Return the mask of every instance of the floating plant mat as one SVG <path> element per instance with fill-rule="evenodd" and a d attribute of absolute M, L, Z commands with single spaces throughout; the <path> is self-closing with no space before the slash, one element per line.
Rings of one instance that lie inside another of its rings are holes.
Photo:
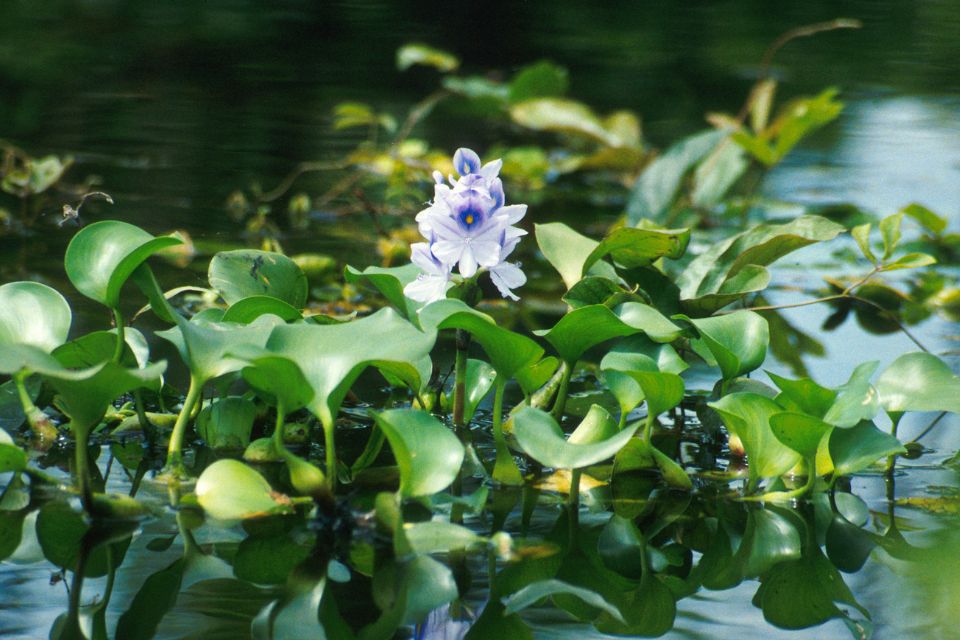
<path fill-rule="evenodd" d="M 433 195 L 414 232 L 380 229 L 384 266 L 347 267 L 342 280 L 321 257 L 284 255 L 267 206 L 238 206 L 251 233 L 264 233 L 262 248 L 211 251 L 206 284 L 167 266 L 192 253 L 188 236 L 152 234 L 124 221 L 106 220 L 79 227 L 65 251 L 64 268 L 73 289 L 114 320 L 90 332 L 72 331 L 73 308 L 54 287 L 23 281 L 0 285 L 0 558 L 9 563 L 0 576 L 40 571 L 69 586 L 48 625 L 54 638 L 243 637 L 265 638 L 534 637 L 542 631 L 637 636 L 700 633 L 701 603 L 726 598 L 755 617 L 742 623 L 713 616 L 702 629 L 867 636 L 886 613 L 866 588 L 876 575 L 896 571 L 937 625 L 952 626 L 949 607 L 956 597 L 955 495 L 928 492 L 913 478 L 936 475 L 937 486 L 956 486 L 950 461 L 928 469 L 920 431 L 955 427 L 960 377 L 911 330 L 923 317 L 955 308 L 956 284 L 938 262 L 956 246 L 943 218 L 917 204 L 880 219 L 779 210 L 734 185 L 779 163 L 800 139 L 835 118 L 843 107 L 832 88 L 769 111 L 776 84 L 759 81 L 746 121 L 728 117 L 654 155 L 644 146 L 634 113 L 601 114 L 566 96 L 566 71 L 545 62 L 500 81 L 460 74 L 457 57 L 420 44 L 400 50 L 399 67 L 429 66 L 442 73 L 443 96 L 473 101 L 524 130 L 569 141 L 575 155 L 520 148 L 485 162 L 467 148 L 449 158 L 412 140 L 362 146 L 346 165 L 366 189 L 393 185 L 383 197 L 393 207 L 432 181 Z M 586 232 L 540 215 L 532 226 L 501 182 L 527 186 L 580 171 L 623 188 L 623 215 L 607 230 Z M 829 308 L 828 329 L 850 320 L 906 344 L 891 358 L 849 361 L 841 372 L 808 372 L 804 356 L 823 352 L 816 327 L 797 322 L 789 309 Z M 364 105 L 344 104 L 335 109 L 335 127 L 397 130 L 395 120 Z M 808 246 L 828 266 L 824 283 L 795 285 L 783 263 Z M 38 196 L 59 180 L 61 164 L 19 157 L 17 167 Z M 310 205 L 291 195 L 287 222 L 296 229 Z"/>

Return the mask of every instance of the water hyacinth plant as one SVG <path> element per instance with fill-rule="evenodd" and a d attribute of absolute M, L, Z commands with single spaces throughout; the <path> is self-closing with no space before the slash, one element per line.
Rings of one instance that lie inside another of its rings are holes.
<path fill-rule="evenodd" d="M 450 176 L 446 185 L 440 172 L 434 172 L 434 198 L 431 205 L 417 215 L 418 229 L 427 242 L 413 244 L 411 250 L 413 263 L 422 270 L 416 280 L 406 285 L 404 292 L 409 298 L 426 303 L 441 299 L 452 285 L 453 269 L 457 268 L 460 278 L 470 281 L 478 275 L 478 270 L 486 270 L 503 297 L 520 300 L 512 291 L 526 283 L 526 277 L 518 265 L 506 261 L 526 231 L 515 226 L 526 214 L 526 205 L 506 205 L 504 190 L 499 174 L 502 164 L 500 159 L 482 165 L 479 156 L 471 149 L 461 148 L 454 153 L 453 164 L 460 177 L 456 180 Z"/>
<path fill-rule="evenodd" d="M 302 263 L 277 251 L 232 249 L 211 256 L 206 285 L 165 289 L 149 261 L 181 241 L 112 220 L 77 229 L 64 260 L 75 289 L 108 310 L 102 330 L 70 339 L 71 307 L 55 289 L 26 281 L 0 285 L 0 373 L 10 378 L 0 389 L 0 560 L 40 557 L 73 576 L 68 609 L 50 632 L 57 638 L 147 638 L 212 602 L 235 638 L 533 638 L 533 607 L 614 635 L 656 637 L 673 629 L 679 602 L 700 592 L 754 583 L 753 605 L 777 628 L 803 629 L 841 620 L 858 639 L 870 635 L 871 616 L 843 579 L 874 556 L 910 563 L 933 554 L 905 536 L 893 499 L 881 514 L 854 492 L 852 478 L 884 477 L 892 491 L 900 458 L 919 454 L 901 432 L 905 414 L 960 411 L 960 380 L 945 361 L 921 348 L 884 366 L 874 360 L 852 366 L 843 384 L 828 386 L 808 375 L 764 371 L 791 345 L 803 343 L 768 298 L 776 261 L 812 244 L 858 251 L 862 274 L 797 304 L 864 305 L 863 292 L 892 272 L 922 272 L 936 261 L 900 236 L 905 218 L 938 228 L 937 217 L 910 209 L 879 220 L 879 241 L 868 224 L 845 225 L 813 213 L 749 224 L 722 239 L 696 226 L 696 215 L 718 203 L 746 168 L 749 153 L 765 166 L 775 164 L 803 133 L 836 116 L 832 91 L 803 103 L 815 111 L 807 120 L 788 109 L 775 126 L 755 112 L 750 126 L 727 123 L 645 158 L 637 127 L 625 112 L 602 119 L 558 94 L 557 69 L 541 63 L 503 86 L 490 79 L 446 77 L 450 93 L 484 90 L 518 126 L 579 137 L 566 166 L 636 171 L 628 204 L 602 237 L 591 237 L 539 212 L 528 253 L 545 275 L 533 311 L 516 304 L 527 277 L 516 261 L 528 206 L 508 203 L 499 159 L 484 163 L 472 149 L 456 149 L 448 177 L 448 151 L 419 162 L 408 188 L 434 191 L 428 207 L 404 213 L 423 241 L 409 243 L 411 265 L 346 268 L 336 294 L 353 303 L 346 314 L 318 304 Z M 106 607 L 127 551 L 165 553 L 178 537 L 184 546 L 124 604 L 115 629 L 107 629 Z M 411 47 L 401 55 L 403 65 L 430 65 L 452 74 L 458 61 L 430 47 Z M 131 496 L 112 495 L 108 481 L 118 466 L 132 479 Z M 354 106 L 339 114 L 380 128 L 385 120 Z M 108 576 L 103 594 L 83 591 L 83 579 Z M 500 296 L 484 301 L 484 272 Z M 143 307 L 143 312 L 125 318 L 120 307 Z M 152 355 L 166 346 L 170 363 Z"/>

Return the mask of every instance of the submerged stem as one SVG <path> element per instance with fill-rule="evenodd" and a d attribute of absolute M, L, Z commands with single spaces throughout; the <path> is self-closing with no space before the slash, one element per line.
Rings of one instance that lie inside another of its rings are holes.
<path fill-rule="evenodd" d="M 93 494 L 92 485 L 90 477 L 88 451 L 88 443 L 89 429 L 76 430 L 74 466 L 75 481 L 79 489 L 82 503 L 85 510 L 89 513 L 93 513 Z"/>
<path fill-rule="evenodd" d="M 326 479 L 331 496 L 335 492 L 337 483 L 337 468 L 336 463 L 337 459 L 335 445 L 335 419 L 333 419 L 330 424 L 323 423 L 325 450 Z"/>
<path fill-rule="evenodd" d="M 286 412 L 282 402 L 278 400 L 276 410 L 276 419 L 275 428 L 272 439 L 273 446 L 275 455 L 282 457 L 286 452 L 283 439 L 283 432 Z"/>
<path fill-rule="evenodd" d="M 203 383 L 191 374 L 188 392 L 170 437 L 166 466 L 168 472 L 178 476 L 183 476 L 182 459 L 182 447 L 187 424 L 191 414 L 202 393 Z"/>
<path fill-rule="evenodd" d="M 47 415 L 34 404 L 26 387 L 26 380 L 29 374 L 24 370 L 13 375 L 14 384 L 17 390 L 21 405 L 30 427 L 34 434 L 42 441 L 54 441 L 58 435 L 58 431 Z"/>

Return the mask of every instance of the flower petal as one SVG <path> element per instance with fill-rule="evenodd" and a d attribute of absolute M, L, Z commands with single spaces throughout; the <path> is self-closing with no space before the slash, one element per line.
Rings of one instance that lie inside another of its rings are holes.
<path fill-rule="evenodd" d="M 527 204 L 516 204 L 501 207 L 494 214 L 495 217 L 502 217 L 506 220 L 506 224 L 511 225 L 515 224 L 521 220 L 525 216 L 527 209 Z"/>
<path fill-rule="evenodd" d="M 484 178 L 490 180 L 497 178 L 500 170 L 501 170 L 503 163 L 502 159 L 497 159 L 483 165 L 483 167 L 479 169 L 478 173 Z"/>
<path fill-rule="evenodd" d="M 469 174 L 475 173 L 481 168 L 481 162 L 479 156 L 472 150 L 465 148 L 458 148 L 455 153 L 453 159 L 453 163 L 455 168 L 461 176 L 465 176 Z"/>
<path fill-rule="evenodd" d="M 444 298 L 447 290 L 453 284 L 445 277 L 426 275 L 421 275 L 415 280 L 407 284 L 404 288 L 404 295 L 413 300 L 427 303 Z"/>
<path fill-rule="evenodd" d="M 512 263 L 504 262 L 490 269 L 491 279 L 503 297 L 519 301 L 519 297 L 514 294 L 511 289 L 519 287 L 526 283 L 526 277 L 522 270 L 516 265 Z"/>

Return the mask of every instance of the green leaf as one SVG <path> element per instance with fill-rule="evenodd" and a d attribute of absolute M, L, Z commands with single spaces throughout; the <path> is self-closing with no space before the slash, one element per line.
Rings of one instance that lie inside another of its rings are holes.
<path fill-rule="evenodd" d="M 59 394 L 61 408 L 71 419 L 71 426 L 80 441 L 101 419 L 112 401 L 124 393 L 141 388 L 149 388 L 159 390 L 161 376 L 166 367 L 166 362 L 162 361 L 140 369 L 128 369 L 111 361 L 90 368 L 77 371 L 65 369 L 59 366 L 36 369 Z"/>
<path fill-rule="evenodd" d="M 642 534 L 630 519 L 617 515 L 613 515 L 604 526 L 597 541 L 598 555 L 608 569 L 628 578 L 640 580 L 643 573 L 643 564 L 642 557 L 646 552 L 646 542 Z M 631 444 L 642 440 L 633 440 Z"/>
<path fill-rule="evenodd" d="M 643 332 L 651 339 L 658 342 L 670 342 L 680 336 L 682 330 L 652 307 L 639 303 L 625 303 L 613 311 L 603 305 L 591 305 L 574 310 L 562 317 L 552 329 L 536 332 L 552 344 L 564 361 L 572 363 L 579 359 L 588 349 L 607 340 Z"/>
<path fill-rule="evenodd" d="M 71 369 L 85 368 L 100 364 L 112 358 L 116 347 L 117 338 L 115 329 L 108 331 L 95 331 L 65 343 L 53 350 L 52 354 L 62 366 Z M 129 367 L 141 367 L 147 365 L 149 358 L 149 347 L 143 334 L 130 326 L 124 330 L 125 347 L 119 363 Z"/>
<path fill-rule="evenodd" d="M 549 382 L 560 365 L 559 359 L 553 356 L 548 356 L 532 364 L 527 366 L 515 372 L 514 377 L 526 395 L 532 394 Z"/>
<path fill-rule="evenodd" d="M 630 636 L 656 637 L 664 635 L 673 628 L 676 615 L 676 600 L 669 588 L 662 581 L 649 573 L 638 589 L 626 594 L 621 599 L 620 608 L 627 623 L 623 624 L 605 612 L 593 623 L 597 629 L 603 633 Z"/>
<path fill-rule="evenodd" d="M 807 461 L 815 458 L 819 447 L 824 438 L 833 430 L 832 426 L 817 418 L 806 414 L 789 412 L 783 412 L 769 416 L 769 424 L 772 432 L 780 442 L 797 452 Z"/>
<path fill-rule="evenodd" d="M 630 439 L 636 431 L 640 423 L 635 424 L 603 440 L 580 444 L 569 442 L 560 427 L 550 415 L 542 410 L 526 407 L 514 415 L 514 434 L 520 447 L 529 455 L 543 465 L 556 468 L 575 469 L 592 465 L 613 457 Z"/>
<path fill-rule="evenodd" d="M 212 288 L 218 292 L 229 306 L 251 296 L 267 296 L 279 299 L 297 309 L 304 308 L 309 290 L 306 276 L 297 264 L 287 256 L 278 253 L 247 249 L 218 252 L 209 263 L 208 280 Z"/>
<path fill-rule="evenodd" d="M 801 555 L 801 533 L 790 518 L 782 514 L 774 507 L 754 508 L 748 511 L 746 528 L 740 545 L 733 561 L 740 566 L 743 577 L 752 578 L 766 574 L 770 569 L 780 563 L 799 559 Z"/>
<path fill-rule="evenodd" d="M 98 529 L 91 524 L 84 513 L 73 509 L 66 500 L 55 500 L 45 503 L 39 512 L 36 522 L 36 536 L 45 558 L 55 566 L 76 572 L 79 557 L 85 547 L 88 553 L 84 567 L 84 577 L 98 577 L 108 574 L 107 552 L 107 543 L 112 546 L 113 560 L 117 566 L 121 563 L 129 543 L 132 523 L 127 523 L 114 520 L 111 527 Z"/>
<path fill-rule="evenodd" d="M 420 269 L 412 263 L 399 267 L 384 267 L 370 266 L 360 271 L 351 266 L 347 266 L 344 271 L 345 280 L 349 283 L 366 282 L 375 287 L 387 301 L 403 314 L 412 318 L 414 311 L 422 305 L 405 297 L 403 290 L 406 285 L 415 280 L 420 273 Z"/>
<path fill-rule="evenodd" d="M 816 546 L 811 545 L 804 550 L 804 556 L 800 559 L 776 564 L 764 579 L 758 595 L 764 618 L 777 627 L 788 629 L 800 629 L 816 626 L 842 614 L 835 603 L 839 602 L 860 608 L 837 570 Z"/>
<path fill-rule="evenodd" d="M 283 584 L 299 564 L 311 555 L 311 547 L 297 542 L 287 534 L 270 536 L 250 536 L 243 540 L 237 549 L 233 562 L 233 571 L 237 578 L 257 584 Z"/>
<path fill-rule="evenodd" d="M 489 599 L 484 607 L 483 611 L 464 636 L 464 640 L 487 640 L 491 638 L 501 638 L 513 640 L 534 640 L 529 628 L 517 614 L 509 615 L 504 615 L 504 608 L 500 600 Z"/>
<path fill-rule="evenodd" d="M 618 609 L 609 603 L 598 593 L 555 579 L 550 579 L 533 583 L 503 599 L 505 609 L 504 614 L 508 615 L 519 612 L 545 598 L 559 594 L 563 594 L 577 598 L 592 607 L 602 610 L 618 621 L 624 622 L 623 617 Z"/>
<path fill-rule="evenodd" d="M 225 397 L 204 408 L 196 418 L 196 428 L 198 433 L 208 446 L 214 449 L 243 449 L 250 443 L 250 437 L 257 412 L 256 407 L 252 402 L 240 397 Z"/>
<path fill-rule="evenodd" d="M 611 147 L 618 146 L 619 140 L 608 131 L 598 116 L 587 105 L 574 100 L 552 97 L 530 99 L 511 105 L 510 112 L 513 121 L 521 126 L 537 131 L 546 131 L 580 136 Z"/>
<path fill-rule="evenodd" d="M 208 466 L 199 477 L 195 489 L 198 503 L 210 517 L 220 520 L 229 521 L 239 520 L 292 511 L 289 500 L 273 491 L 269 483 L 257 472 L 239 461 L 228 459 L 221 459 Z"/>
<path fill-rule="evenodd" d="M 390 444 L 400 470 L 400 494 L 405 497 L 412 497 L 430 495 L 443 490 L 453 482 L 459 472 L 465 453 L 464 448 L 455 435 L 433 416 L 422 411 L 403 409 L 396 409 L 372 414 Z"/>
<path fill-rule="evenodd" d="M 699 164 L 694 172 L 691 196 L 691 202 L 696 208 L 708 209 L 718 205 L 730 189 L 743 175 L 749 166 L 742 147 L 728 140 L 721 143 Z"/>
<path fill-rule="evenodd" d="M 801 458 L 797 452 L 782 443 L 771 430 L 770 421 L 773 416 L 784 411 L 773 400 L 754 393 L 742 392 L 728 395 L 708 405 L 718 412 L 726 428 L 741 439 L 749 461 L 749 474 L 752 485 L 763 479 L 778 477 L 792 468 Z"/>
<path fill-rule="evenodd" d="M 809 378 L 803 378 L 796 380 L 787 379 L 768 371 L 767 374 L 782 392 L 776 397 L 776 402 L 787 410 L 795 410 L 822 418 L 832 407 L 838 395 L 837 391 L 822 386 Z"/>
<path fill-rule="evenodd" d="M 579 281 L 562 296 L 563 301 L 575 309 L 594 304 L 606 304 L 608 300 L 615 300 L 617 296 L 622 296 L 627 293 L 623 288 L 608 278 L 599 276 L 587 276 Z"/>
<path fill-rule="evenodd" d="M 250 349 L 248 352 L 236 351 L 232 354 L 249 362 L 241 371 L 244 378 L 250 386 L 269 397 L 276 406 L 281 405 L 286 413 L 292 413 L 308 405 L 314 396 L 314 391 L 295 362 L 291 359 L 264 351 Z"/>
<path fill-rule="evenodd" d="M 244 348 L 263 347 L 266 343 L 275 327 L 284 324 L 281 319 L 271 315 L 266 315 L 258 318 L 247 325 L 209 321 L 197 316 L 188 321 L 176 316 L 177 326 L 167 330 L 157 332 L 158 336 L 174 344 L 193 376 L 202 383 L 223 375 L 240 370 L 248 363 L 243 360 L 230 355 Z"/>
<path fill-rule="evenodd" d="M 900 210 L 903 214 L 911 217 L 935 235 L 940 235 L 946 230 L 948 222 L 946 218 L 938 215 L 927 208 L 917 203 L 913 203 Z"/>
<path fill-rule="evenodd" d="M 232 322 L 242 324 L 248 324 L 259 317 L 264 315 L 271 314 L 279 317 L 286 322 L 291 322 L 302 319 L 302 315 L 298 309 L 285 301 L 266 295 L 254 295 L 237 301 L 228 308 L 221 319 L 224 322 Z"/>
<path fill-rule="evenodd" d="M 881 270 L 885 272 L 890 271 L 904 269 L 913 269 L 925 267 L 937 263 L 937 259 L 927 253 L 921 253 L 915 252 L 906 254 L 892 262 L 884 264 Z"/>
<path fill-rule="evenodd" d="M 448 522 L 435 520 L 431 521 L 409 524 L 404 525 L 404 533 L 410 546 L 415 553 L 424 554 L 443 552 L 459 549 L 465 549 L 484 542 L 483 538 L 465 527 Z"/>
<path fill-rule="evenodd" d="M 396 55 L 396 63 L 398 70 L 403 71 L 415 65 L 420 65 L 433 67 L 442 72 L 455 71 L 459 66 L 459 59 L 451 53 L 420 43 L 410 43 L 398 48 Z"/>
<path fill-rule="evenodd" d="M 665 482 L 670 486 L 683 490 L 691 490 L 693 486 L 690 477 L 678 463 L 651 444 L 640 438 L 632 438 L 617 454 L 614 461 L 614 474 L 622 473 L 636 470 L 658 468 Z"/>
<path fill-rule="evenodd" d="M 170 565 L 148 576 L 117 623 L 116 636 L 117 640 L 149 640 L 155 636 L 157 627 L 169 610 L 173 608 L 180 591 L 186 562 L 184 558 L 180 558 Z"/>
<path fill-rule="evenodd" d="M 73 237 L 66 250 L 64 264 L 68 278 L 80 293 L 112 309 L 119 307 L 119 295 L 122 286 L 135 270 L 153 254 L 165 248 L 181 244 L 181 240 L 173 236 L 155 237 L 138 227 L 123 222 L 110 220 L 97 222 L 83 228 Z"/>
<path fill-rule="evenodd" d="M 535 342 L 527 337 L 500 327 L 496 323 L 490 316 L 476 311 L 459 300 L 441 300 L 426 306 L 419 313 L 420 323 L 424 330 L 461 329 L 469 332 L 473 338 L 482 346 L 497 373 L 507 378 L 512 378 L 516 372 L 537 362 L 543 354 L 543 349 Z"/>
<path fill-rule="evenodd" d="M 767 266 L 785 255 L 810 244 L 830 240 L 845 230 L 842 226 L 820 216 L 806 215 L 784 224 L 763 223 L 716 244 L 691 262 L 677 280 L 683 300 L 688 301 L 720 292 L 725 282 L 735 276 L 748 265 Z"/>
<path fill-rule="evenodd" d="M 669 209 L 675 199 L 684 177 L 721 142 L 727 133 L 711 129 L 686 138 L 675 144 L 646 167 L 634 185 L 627 206 L 627 217 L 629 224 L 634 225 L 642 219 L 660 220 Z"/>
<path fill-rule="evenodd" d="M 838 388 L 836 398 L 823 418 L 826 423 L 844 428 L 851 427 L 864 420 L 868 421 L 873 419 L 879 410 L 879 396 L 875 388 L 871 385 L 870 380 L 879 365 L 879 361 L 871 361 L 859 365 L 851 376 L 848 382 Z"/>
<path fill-rule="evenodd" d="M 560 274 L 567 288 L 572 288 L 582 279 L 586 260 L 599 245 L 599 243 L 575 231 L 563 223 L 555 222 L 535 225 L 535 234 L 538 246 L 546 259 Z"/>
<path fill-rule="evenodd" d="M 683 380 L 677 374 L 654 371 L 638 371 L 627 374 L 635 379 L 643 391 L 647 404 L 649 414 L 653 416 L 659 415 L 680 404 L 683 398 L 684 390 Z"/>
<path fill-rule="evenodd" d="M 25 452 L 11 442 L 0 442 L 0 473 L 15 471 L 21 471 L 27 467 L 28 458 Z"/>
<path fill-rule="evenodd" d="M 566 93 L 569 82 L 567 69 L 545 60 L 543 60 L 523 68 L 513 76 L 509 84 L 509 102 L 515 103 L 534 98 L 561 96 Z"/>
<path fill-rule="evenodd" d="M 484 361 L 469 358 L 466 365 L 466 385 L 467 391 L 464 401 L 464 423 L 470 423 L 480 403 L 490 392 L 497 374 L 495 369 L 489 364 Z"/>
<path fill-rule="evenodd" d="M 0 286 L 0 346 L 12 344 L 23 344 L 35 346 L 48 353 L 66 341 L 72 318 L 70 307 L 61 294 L 46 285 L 34 282 L 12 282 Z"/>
<path fill-rule="evenodd" d="M 884 250 L 882 257 L 884 261 L 891 257 L 899 243 L 901 236 L 901 226 L 904 213 L 898 212 L 882 219 L 879 224 Z"/>
<path fill-rule="evenodd" d="M 932 354 L 917 352 L 903 355 L 893 362 L 879 377 L 876 386 L 881 405 L 889 412 L 924 411 L 947 411 L 960 414 L 960 380 L 944 362 Z"/>
<path fill-rule="evenodd" d="M 382 309 L 373 315 L 350 322 L 336 325 L 279 325 L 274 328 L 266 344 L 269 351 L 288 358 L 297 364 L 314 391 L 314 396 L 307 408 L 320 418 L 326 428 L 331 428 L 339 408 L 351 385 L 366 367 L 373 366 L 386 370 L 416 390 L 421 388 L 421 376 L 418 366 L 429 353 L 435 341 L 435 332 L 422 332 L 390 309 Z"/>
<path fill-rule="evenodd" d="M 851 235 L 856 242 L 862 253 L 869 261 L 875 265 L 879 262 L 872 250 L 870 246 L 869 236 L 871 229 L 871 223 L 865 223 L 851 229 Z"/>
<path fill-rule="evenodd" d="M 613 230 L 592 250 L 583 263 L 582 271 L 587 271 L 595 263 L 608 255 L 621 267 L 629 269 L 648 265 L 662 257 L 674 259 L 680 258 L 685 252 L 690 239 L 690 229 L 646 229 L 625 227 Z"/>
<path fill-rule="evenodd" d="M 834 476 L 842 476 L 856 473 L 891 455 L 904 454 L 906 450 L 897 438 L 878 429 L 872 422 L 864 421 L 849 429 L 836 429 L 831 433 L 828 445 L 830 456 L 834 465 Z"/>
<path fill-rule="evenodd" d="M 769 331 L 767 321 L 756 312 L 741 310 L 729 314 L 699 319 L 687 319 L 695 326 L 700 335 L 698 342 L 708 349 L 717 363 L 725 380 L 729 380 L 746 374 L 760 366 L 764 361 L 769 340 Z"/>

